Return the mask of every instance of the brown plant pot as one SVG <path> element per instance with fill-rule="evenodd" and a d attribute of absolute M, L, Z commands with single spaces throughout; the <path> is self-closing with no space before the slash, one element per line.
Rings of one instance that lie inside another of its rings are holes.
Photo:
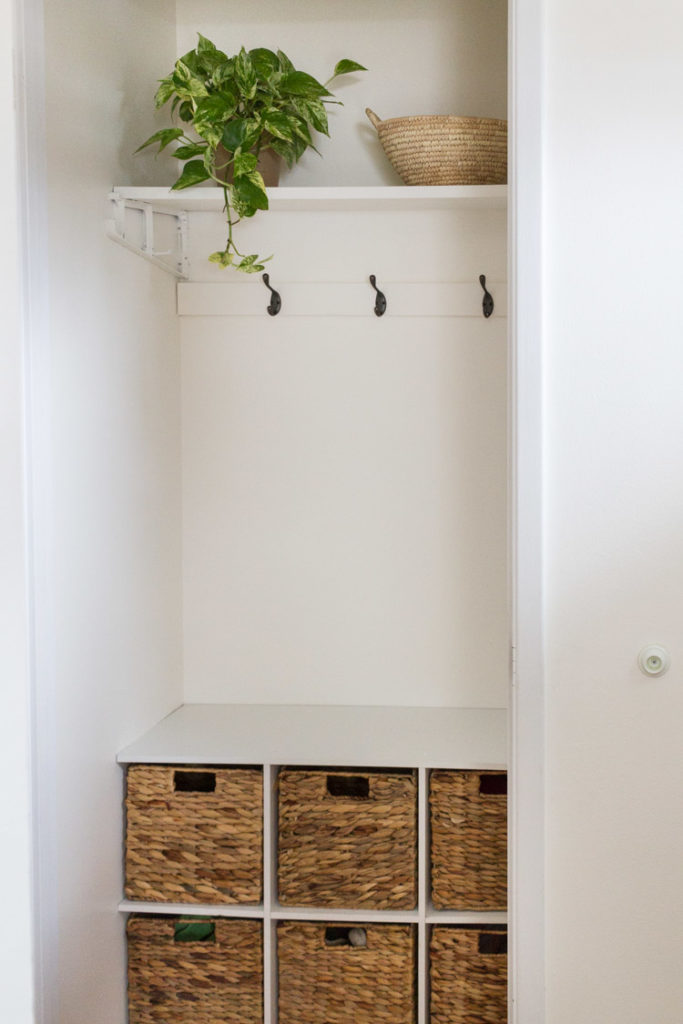
<path fill-rule="evenodd" d="M 267 187 L 276 187 L 279 182 L 282 159 L 273 149 L 267 148 L 261 150 L 258 156 L 256 168 L 261 174 Z M 220 168 L 227 163 L 230 158 L 230 154 L 220 143 L 216 150 L 216 158 L 217 176 L 221 178 Z M 233 182 L 233 167 L 231 163 L 223 180 L 228 184 Z"/>

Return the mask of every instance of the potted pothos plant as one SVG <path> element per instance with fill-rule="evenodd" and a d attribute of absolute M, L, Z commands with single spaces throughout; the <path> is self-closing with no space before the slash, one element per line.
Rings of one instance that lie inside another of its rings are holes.
<path fill-rule="evenodd" d="M 200 33 L 197 45 L 177 61 L 171 74 L 161 80 L 154 99 L 157 109 L 171 101 L 171 114 L 182 124 L 157 130 L 137 151 L 157 143 L 159 153 L 172 143 L 178 143 L 172 154 L 184 164 L 180 175 L 171 188 L 178 190 L 211 180 L 224 189 L 228 233 L 225 249 L 211 254 L 209 259 L 223 267 L 231 266 L 246 273 L 262 272 L 265 259 L 255 254 L 242 254 L 237 248 L 232 231 L 238 222 L 268 208 L 268 197 L 261 165 L 265 154 L 274 153 L 291 167 L 310 148 L 314 149 L 313 132 L 329 135 L 326 105 L 339 102 L 327 88 L 336 77 L 367 69 L 351 59 L 340 60 L 325 84 L 297 68 L 281 50 L 241 48 L 237 55 L 228 56 Z"/>

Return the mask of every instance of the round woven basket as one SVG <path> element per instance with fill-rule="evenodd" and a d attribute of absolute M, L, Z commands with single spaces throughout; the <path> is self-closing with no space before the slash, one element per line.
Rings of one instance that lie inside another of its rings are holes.
<path fill-rule="evenodd" d="M 420 115 L 382 120 L 368 107 L 365 112 L 376 130 L 385 153 L 404 183 L 408 185 L 454 185 L 505 184 L 507 179 L 507 121 L 497 119 L 464 117 L 452 115 Z"/>

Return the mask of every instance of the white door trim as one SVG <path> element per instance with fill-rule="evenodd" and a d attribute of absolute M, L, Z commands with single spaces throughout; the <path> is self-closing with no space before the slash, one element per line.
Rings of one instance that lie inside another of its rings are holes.
<path fill-rule="evenodd" d="M 542 418 L 542 224 L 543 0 L 511 0 L 509 19 L 509 119 L 511 124 L 509 158 L 510 404 L 510 458 L 511 604 L 513 665 L 510 704 L 510 962 L 510 1024 L 543 1024 L 545 1017 L 545 749 L 543 615 Z"/>
<path fill-rule="evenodd" d="M 53 502 L 52 496 L 51 373 L 47 242 L 48 220 L 46 153 L 44 12 L 42 0 L 12 0 L 15 14 L 15 103 L 18 125 L 18 179 L 16 199 L 21 235 L 21 291 L 26 439 L 27 552 L 30 678 L 27 697 L 31 706 L 31 747 L 33 847 L 32 881 L 34 1006 L 30 1024 L 49 1024 L 56 1019 L 57 965 L 57 891 L 54 883 L 56 830 L 55 823 L 54 762 L 55 737 L 54 642 L 51 575 Z"/>
<path fill-rule="evenodd" d="M 0 861 L 5 879 L 10 879 L 4 901 L 7 918 L 12 920 L 12 936 L 3 942 L 0 972 L 4 1016 L 17 1024 L 34 1024 L 34 988 L 33 851 L 35 842 L 32 799 L 32 759 L 30 559 L 28 530 L 27 433 L 24 278 L 25 248 L 22 193 L 24 121 L 19 82 L 22 72 L 17 43 L 21 36 L 17 3 L 0 3 L 0 92 L 5 110 L 3 160 L 0 169 L 0 220 L 3 230 L 0 270 L 3 287 L 3 315 L 0 333 L 0 520 L 0 677 L 2 681 L 2 715 L 0 719 L 0 769 L 3 777 Z"/>

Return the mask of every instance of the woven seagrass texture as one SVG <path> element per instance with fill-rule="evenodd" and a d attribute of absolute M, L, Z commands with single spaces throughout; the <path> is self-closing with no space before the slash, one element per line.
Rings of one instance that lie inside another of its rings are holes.
<path fill-rule="evenodd" d="M 505 928 L 497 934 L 490 931 L 481 932 L 475 928 L 469 929 L 437 926 L 432 929 L 430 944 L 430 1024 L 507 1024 L 507 952 L 479 952 L 480 934 L 494 947 L 497 939 L 506 950 Z"/>
<path fill-rule="evenodd" d="M 505 779 L 505 772 L 445 771 L 438 770 L 430 774 L 431 862 L 432 903 L 438 909 L 475 910 L 504 910 L 507 905 L 507 796 L 503 794 L 480 792 L 485 786 L 485 777 Z"/>
<path fill-rule="evenodd" d="M 193 942 L 176 942 L 174 937 L 176 917 L 132 915 L 127 924 L 129 1024 L 260 1024 L 263 1018 L 262 922 L 214 918 L 215 941 Z"/>
<path fill-rule="evenodd" d="M 417 782 L 415 773 L 380 773 L 334 772 L 282 769 L 279 774 L 278 888 L 280 901 L 285 905 L 387 909 L 410 909 L 416 907 L 417 889 Z M 366 785 L 367 797 L 340 794 L 338 789 L 354 788 L 355 782 Z"/>
<path fill-rule="evenodd" d="M 326 941 L 326 925 L 318 922 L 279 922 L 277 932 L 279 984 L 279 1024 L 412 1024 L 415 1020 L 415 946 L 414 925 L 354 924 L 354 928 L 365 929 L 368 944 L 362 948 L 347 946 L 327 946 Z"/>
<path fill-rule="evenodd" d="M 161 765 L 131 765 L 127 774 L 126 896 L 131 899 L 206 904 L 260 903 L 262 894 L 262 772 L 250 769 L 196 768 Z M 197 778 L 198 784 L 215 776 L 214 791 L 187 791 L 179 787 Z"/>
<path fill-rule="evenodd" d="M 469 185 L 504 184 L 507 179 L 507 122 L 499 119 L 463 117 L 452 115 L 420 115 L 381 120 L 368 108 L 366 113 L 376 129 L 385 154 L 406 185 Z"/>

